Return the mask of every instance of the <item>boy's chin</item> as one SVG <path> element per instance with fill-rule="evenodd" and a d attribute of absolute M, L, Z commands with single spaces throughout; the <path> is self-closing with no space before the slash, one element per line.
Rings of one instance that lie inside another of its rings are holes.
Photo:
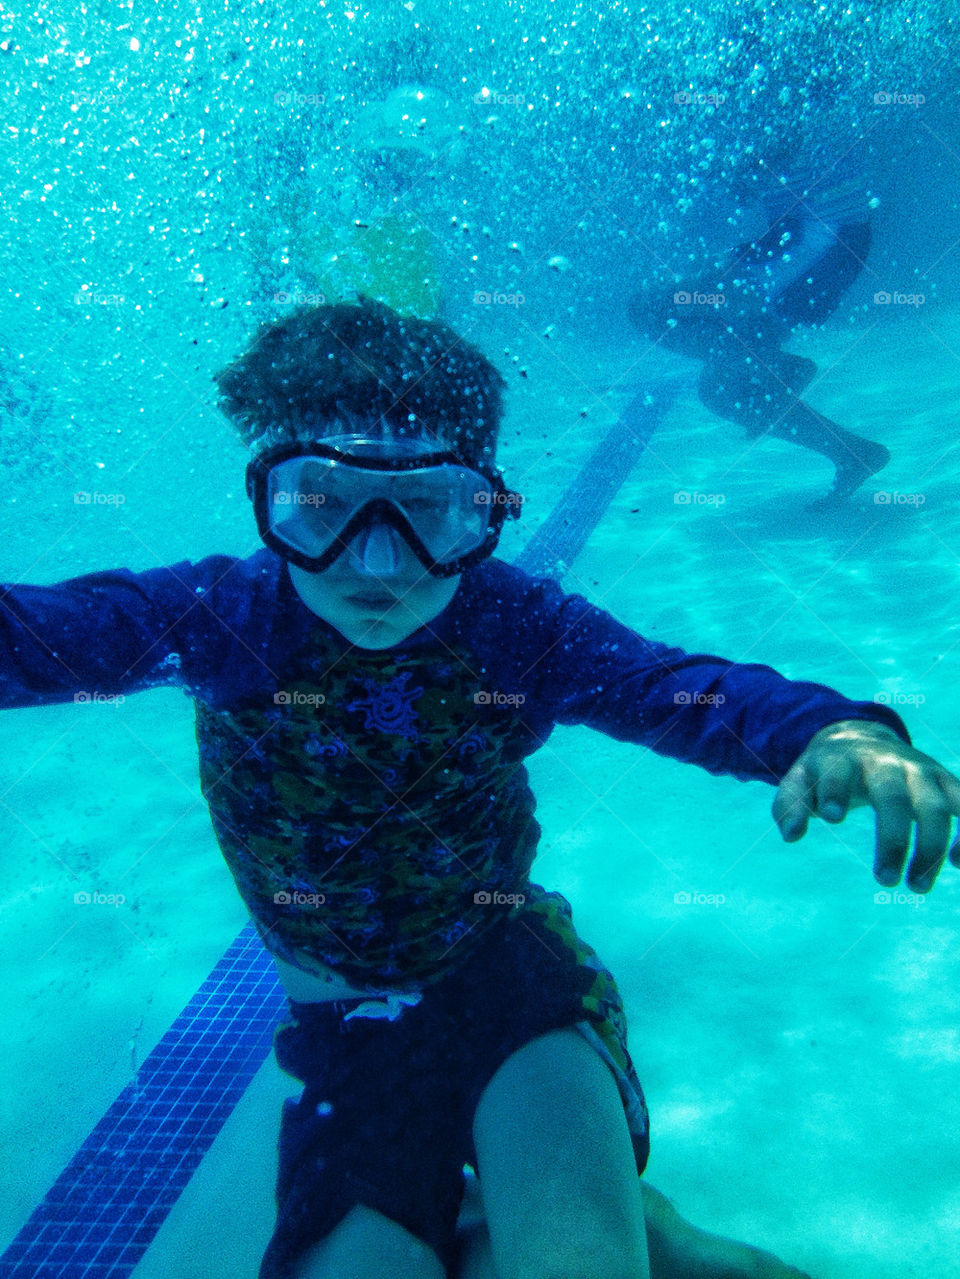
<path fill-rule="evenodd" d="M 412 617 L 408 624 L 389 622 L 376 622 L 366 621 L 343 625 L 333 623 L 349 642 L 359 648 L 374 650 L 386 649 L 400 644 L 420 629 L 421 623 Z"/>

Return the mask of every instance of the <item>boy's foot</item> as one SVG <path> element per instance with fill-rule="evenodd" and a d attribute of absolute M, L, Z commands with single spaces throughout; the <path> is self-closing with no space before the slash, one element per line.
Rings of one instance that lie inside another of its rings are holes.
<path fill-rule="evenodd" d="M 648 1183 L 643 1182 L 644 1206 L 650 1261 L 651 1279 L 811 1279 L 806 1273 L 785 1263 L 768 1251 L 698 1229 L 679 1215 L 667 1199 Z"/>

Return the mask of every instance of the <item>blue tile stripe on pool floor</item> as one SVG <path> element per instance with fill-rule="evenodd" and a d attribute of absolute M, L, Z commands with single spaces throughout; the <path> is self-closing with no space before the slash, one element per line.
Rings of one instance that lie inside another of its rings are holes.
<path fill-rule="evenodd" d="M 143 1064 L 134 1081 L 122 1091 L 0 1259 L 0 1279 L 118 1279 L 131 1273 L 272 1047 L 273 1031 L 288 1009 L 274 967 L 252 923 L 247 924 Z"/>
<path fill-rule="evenodd" d="M 133 1083 L 121 1092 L 0 1259 L 0 1279 L 121 1279 L 131 1273 L 272 1047 L 274 1029 L 288 1008 L 270 957 L 251 922 L 246 925 L 142 1066 Z M 571 565 L 671 404 L 671 393 L 637 393 L 515 562 L 531 575 L 561 576 Z M 576 522 L 569 515 L 574 494 L 580 505 Z"/>

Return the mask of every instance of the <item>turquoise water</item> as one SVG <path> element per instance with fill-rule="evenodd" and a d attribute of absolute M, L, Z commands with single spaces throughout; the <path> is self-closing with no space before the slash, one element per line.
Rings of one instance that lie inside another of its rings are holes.
<path fill-rule="evenodd" d="M 423 150 L 401 160 L 416 213 L 430 229 L 449 320 L 500 365 L 511 387 L 500 460 L 529 501 L 502 554 L 514 555 L 640 379 L 681 378 L 675 406 L 566 582 L 650 637 L 819 680 L 855 697 L 895 699 L 919 746 L 956 771 L 958 461 L 955 440 L 959 339 L 953 29 L 948 5 L 717 6 L 711 9 L 522 5 L 285 11 L 251 3 L 223 17 L 183 5 L 146 12 L 46 7 L 5 24 L 8 109 L 0 149 L 7 182 L 1 374 L 8 388 L 0 444 L 7 480 L 0 509 L 4 581 L 50 582 L 105 566 L 144 568 L 217 552 L 247 555 L 258 546 L 241 479 L 246 454 L 213 408 L 211 376 L 288 294 L 317 288 L 308 268 L 328 247 L 322 225 L 373 219 L 390 207 L 364 147 L 397 122 L 377 111 L 393 88 L 420 83 L 437 95 Z M 929 899 L 876 900 L 866 813 L 786 847 L 769 820 L 772 789 L 721 778 L 570 728 L 530 762 L 545 834 L 535 877 L 571 898 L 579 926 L 621 981 L 654 1129 L 649 1178 L 698 1224 L 769 1246 L 823 1279 L 956 1274 L 960 1209 L 956 926 L 957 874 L 947 869 Z M 8 1240 L 245 922 L 197 788 L 191 705 L 179 693 L 159 689 L 117 706 L 57 706 L 7 715 L 1 775 L 7 849 L 0 910 L 3 944 L 2 1148 L 19 1153 L 0 1199 L 0 1243 Z M 793 157 L 853 150 L 879 201 L 869 264 L 825 331 L 799 333 L 789 349 L 816 359 L 822 375 L 807 396 L 822 413 L 890 447 L 891 466 L 841 514 L 810 513 L 832 475 L 826 461 L 778 441 L 753 442 L 699 405 L 692 365 L 645 347 L 623 317 L 633 278 L 722 242 L 732 186 L 755 149 Z M 136 1275 L 252 1276 L 271 1225 L 273 1141 L 287 1081 L 268 1062 L 177 1206 Z M 77 911 L 78 889 L 124 894 L 123 907 Z M 925 294 L 922 307 L 874 306 L 877 289 Z M 675 93 L 726 94 L 722 107 L 677 107 Z M 476 291 L 524 297 L 520 304 L 474 305 Z M 76 491 L 122 494 L 125 501 L 76 505 Z M 922 106 L 874 102 L 875 93 L 925 96 Z M 681 906 L 680 891 L 724 897 L 722 904 Z M 723 502 L 677 504 L 676 492 L 722 496 Z"/>

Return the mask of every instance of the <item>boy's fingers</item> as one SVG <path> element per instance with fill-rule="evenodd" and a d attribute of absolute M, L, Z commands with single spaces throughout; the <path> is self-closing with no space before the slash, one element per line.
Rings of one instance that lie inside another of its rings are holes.
<path fill-rule="evenodd" d="M 820 772 L 816 786 L 816 814 L 829 822 L 838 822 L 843 820 L 850 805 L 855 784 L 859 774 L 859 764 L 847 756 L 834 759 Z"/>
<path fill-rule="evenodd" d="M 773 815 L 786 842 L 792 842 L 804 835 L 808 826 L 810 816 L 815 814 L 833 823 L 842 821 L 849 807 L 859 772 L 859 764 L 838 754 L 831 758 L 829 765 L 816 769 L 807 764 L 797 763 L 783 779 L 773 805 Z"/>
<path fill-rule="evenodd" d="M 926 892 L 931 888 L 948 853 L 954 865 L 960 840 L 949 849 L 953 819 L 956 814 L 960 790 L 952 776 L 939 769 L 933 774 L 927 769 L 908 768 L 904 771 L 884 771 L 882 779 L 871 778 L 870 799 L 877 813 L 877 835 L 874 873 L 878 881 L 889 887 L 898 882 L 907 859 L 914 822 L 916 830 L 908 871 L 908 886 L 915 891 Z"/>
<path fill-rule="evenodd" d="M 953 818 L 960 818 L 960 781 L 951 773 L 941 768 L 939 776 L 939 784 L 948 806 L 949 812 Z M 960 868 L 960 826 L 958 826 L 956 836 L 948 854 L 949 860 L 954 867 Z"/>
<path fill-rule="evenodd" d="M 898 883 L 902 874 L 909 848 L 915 814 L 913 803 L 902 775 L 890 769 L 883 782 L 871 788 L 871 801 L 876 813 L 876 840 L 874 874 L 878 882 L 889 887 Z"/>
<path fill-rule="evenodd" d="M 950 842 L 953 819 L 953 814 L 949 800 L 941 787 L 928 780 L 915 780 L 911 788 L 916 824 L 916 838 L 908 872 L 908 885 L 912 890 L 926 892 L 931 888 L 945 860 Z"/>
<path fill-rule="evenodd" d="M 841 821 L 852 804 L 869 803 L 876 811 L 875 879 L 886 886 L 898 884 L 903 874 L 917 823 L 907 882 L 913 891 L 926 892 L 931 888 L 946 858 L 960 869 L 960 827 L 951 845 L 952 822 L 960 813 L 960 780 L 927 757 L 905 760 L 850 757 L 820 749 L 797 761 L 782 780 L 771 811 L 785 842 L 794 842 L 805 834 L 812 814 L 834 823 Z"/>
<path fill-rule="evenodd" d="M 781 780 L 772 808 L 772 814 L 785 841 L 792 842 L 800 838 L 805 834 L 815 799 L 813 782 L 805 766 L 797 762 Z"/>
<path fill-rule="evenodd" d="M 953 825 L 953 815 L 943 803 L 941 796 L 935 795 L 928 812 L 918 830 L 915 860 L 922 865 L 935 866 L 938 871 L 945 862 L 950 848 Z"/>

